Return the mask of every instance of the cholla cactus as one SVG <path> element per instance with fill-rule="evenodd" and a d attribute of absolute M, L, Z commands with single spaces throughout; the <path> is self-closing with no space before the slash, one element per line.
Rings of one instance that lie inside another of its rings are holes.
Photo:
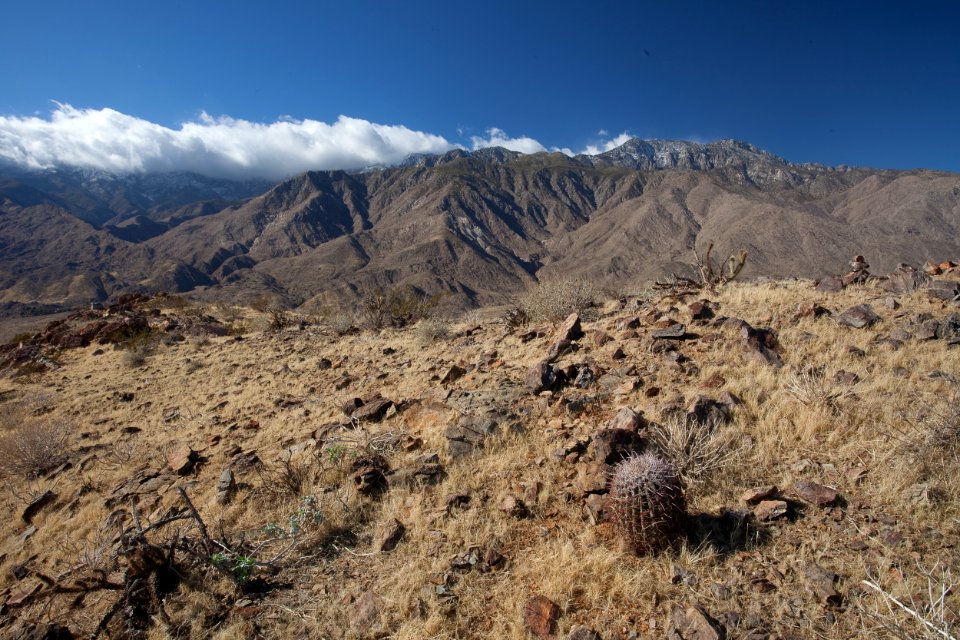
<path fill-rule="evenodd" d="M 683 486 L 678 470 L 670 463 L 651 453 L 645 453 L 627 458 L 614 469 L 610 485 L 610 506 L 617 531 L 628 548 L 639 555 L 654 554 L 673 544 L 680 536 L 685 525 L 686 509 Z"/>

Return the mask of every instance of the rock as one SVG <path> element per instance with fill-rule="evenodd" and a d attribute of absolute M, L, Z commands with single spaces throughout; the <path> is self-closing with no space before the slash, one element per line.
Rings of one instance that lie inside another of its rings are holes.
<path fill-rule="evenodd" d="M 377 397 L 366 402 L 351 414 L 352 419 L 362 422 L 379 422 L 385 418 L 388 411 L 393 405 L 393 401 L 381 397 Z"/>
<path fill-rule="evenodd" d="M 708 426 L 712 429 L 719 425 L 726 423 L 729 419 L 729 412 L 728 407 L 710 398 L 698 394 L 689 407 L 686 416 L 686 420 Z"/>
<path fill-rule="evenodd" d="M 626 355 L 622 348 L 618 346 L 611 355 L 611 358 L 615 360 L 620 360 L 625 359 Z"/>
<path fill-rule="evenodd" d="M 707 301 L 698 301 L 690 304 L 688 308 L 690 313 L 691 321 L 696 322 L 704 322 L 714 317 L 713 311 Z"/>
<path fill-rule="evenodd" d="M 621 331 L 636 329 L 640 327 L 640 321 L 638 317 L 634 316 L 629 316 L 618 320 L 615 325 L 616 330 Z"/>
<path fill-rule="evenodd" d="M 559 340 L 564 341 L 572 341 L 580 339 L 583 335 L 580 318 L 577 313 L 572 313 L 561 323 L 555 333 L 555 337 Z"/>
<path fill-rule="evenodd" d="M 177 474 L 182 475 L 189 473 L 198 459 L 198 455 L 189 445 L 183 444 L 176 447 L 169 455 L 167 459 L 168 467 Z"/>
<path fill-rule="evenodd" d="M 701 387 L 709 389 L 716 389 L 722 387 L 726 382 L 726 378 L 722 374 L 718 373 L 714 373 L 706 379 L 701 383 Z"/>
<path fill-rule="evenodd" d="M 359 637 L 366 637 L 371 635 L 380 624 L 380 612 L 382 605 L 379 598 L 371 592 L 367 591 L 353 603 L 350 613 L 350 627 Z"/>
<path fill-rule="evenodd" d="M 810 317 L 817 318 L 831 314 L 831 312 L 826 308 L 818 304 L 809 302 L 798 304 L 797 311 L 794 317 L 797 319 Z"/>
<path fill-rule="evenodd" d="M 353 481 L 359 494 L 376 497 L 386 491 L 388 485 L 385 473 L 387 469 L 386 461 L 380 455 L 371 455 L 358 458 L 352 463 Z"/>
<path fill-rule="evenodd" d="M 788 504 L 782 500 L 761 500 L 753 510 L 753 514 L 756 519 L 763 522 L 775 520 L 786 515 L 788 511 Z"/>
<path fill-rule="evenodd" d="M 585 499 L 585 506 L 588 513 L 593 524 L 597 524 L 604 521 L 608 510 L 607 505 L 607 496 L 596 493 L 589 493 Z"/>
<path fill-rule="evenodd" d="M 900 494 L 906 502 L 916 505 L 933 505 L 942 502 L 946 499 L 946 494 L 940 489 L 927 483 L 921 483 L 909 487 Z"/>
<path fill-rule="evenodd" d="M 523 518 L 527 516 L 529 512 L 524 502 L 520 499 L 513 495 L 507 495 L 500 501 L 499 509 L 511 517 L 519 518 Z"/>
<path fill-rule="evenodd" d="M 546 363 L 552 363 L 572 349 L 572 342 L 562 339 L 553 343 L 549 349 L 543 361 Z"/>
<path fill-rule="evenodd" d="M 781 367 L 784 363 L 779 353 L 780 347 L 776 333 L 771 329 L 755 328 L 746 324 L 741 329 L 741 343 L 748 356 L 776 367 Z"/>
<path fill-rule="evenodd" d="M 629 407 L 621 407 L 615 415 L 607 424 L 607 429 L 617 430 L 616 429 L 635 431 L 639 431 L 643 425 L 643 418 L 635 411 Z"/>
<path fill-rule="evenodd" d="M 449 368 L 447 372 L 440 381 L 442 385 L 448 385 L 464 376 L 468 371 L 464 368 L 454 364 Z"/>
<path fill-rule="evenodd" d="M 26 602 L 42 589 L 43 584 L 40 582 L 32 582 L 19 587 L 13 591 L 6 601 L 5 607 L 18 607 Z"/>
<path fill-rule="evenodd" d="M 578 465 L 577 477 L 575 483 L 576 487 L 585 494 L 598 493 L 606 493 L 608 490 L 610 474 L 612 469 L 609 465 L 596 462 Z"/>
<path fill-rule="evenodd" d="M 319 359 L 317 366 L 319 370 L 326 370 L 331 369 L 333 365 L 332 361 L 325 357 Z"/>
<path fill-rule="evenodd" d="M 461 417 L 456 424 L 449 425 L 445 431 L 445 436 L 448 441 L 448 449 L 451 457 L 455 459 L 469 454 L 482 447 L 482 443 L 485 438 L 496 433 L 499 429 L 498 423 L 493 419 L 489 417 L 465 415 Z"/>
<path fill-rule="evenodd" d="M 236 490 L 236 485 L 234 475 L 229 467 L 223 470 L 219 478 L 217 486 L 217 502 L 221 505 L 225 505 L 229 503 L 233 496 Z"/>
<path fill-rule="evenodd" d="M 676 340 L 683 339 L 686 335 L 686 325 L 679 323 L 674 323 L 668 327 L 656 330 L 652 332 L 652 338 L 655 340 L 663 340 L 667 339 L 672 340 Z"/>
<path fill-rule="evenodd" d="M 837 276 L 829 276 L 821 279 L 816 285 L 816 290 L 822 292 L 833 293 L 842 291 L 845 286 L 843 280 Z"/>
<path fill-rule="evenodd" d="M 880 284 L 880 288 L 888 292 L 896 294 L 910 294 L 926 285 L 930 280 L 929 276 L 923 272 L 915 270 L 910 265 L 899 265 L 897 269 L 887 277 L 889 278 Z"/>
<path fill-rule="evenodd" d="M 821 507 L 834 506 L 840 498 L 840 494 L 835 489 L 809 481 L 796 481 L 791 486 L 787 492 L 789 496 L 797 498 L 805 502 Z"/>
<path fill-rule="evenodd" d="M 575 625 L 570 631 L 567 637 L 567 640 L 602 640 L 601 636 L 594 630 L 582 625 Z"/>
<path fill-rule="evenodd" d="M 391 551 L 399 544 L 405 533 L 405 526 L 399 521 L 395 519 L 391 519 L 380 531 L 377 538 L 377 545 L 381 553 L 385 553 Z"/>
<path fill-rule="evenodd" d="M 842 595 L 833 587 L 837 579 L 837 574 L 814 563 L 810 563 L 804 568 L 803 575 L 803 581 L 808 591 L 815 595 L 820 603 L 825 606 L 839 606 L 842 601 Z"/>
<path fill-rule="evenodd" d="M 752 488 L 741 494 L 741 500 L 749 504 L 755 504 L 774 496 L 778 491 L 777 485 L 764 485 L 758 487 Z"/>
<path fill-rule="evenodd" d="M 854 328 L 862 328 L 870 326 L 878 322 L 880 318 L 867 303 L 851 307 L 840 314 L 837 318 L 837 323 Z"/>
<path fill-rule="evenodd" d="M 645 448 L 646 443 L 635 429 L 606 428 L 593 434 L 590 449 L 594 461 L 603 464 L 616 464 L 632 454 L 642 453 Z"/>
<path fill-rule="evenodd" d="M 588 388 L 597 380 L 593 369 L 588 366 L 581 366 L 577 371 L 574 382 L 574 385 L 579 388 Z"/>
<path fill-rule="evenodd" d="M 557 380 L 557 371 L 549 362 L 540 362 L 527 370 L 524 379 L 525 386 L 531 393 L 536 394 L 553 387 Z"/>
<path fill-rule="evenodd" d="M 50 490 L 46 490 L 40 495 L 32 499 L 23 510 L 21 517 L 24 522 L 30 524 L 34 516 L 45 507 L 53 502 L 56 498 L 56 494 Z"/>
<path fill-rule="evenodd" d="M 443 481 L 447 476 L 445 469 L 441 464 L 434 462 L 420 462 L 411 467 L 399 470 L 391 476 L 389 483 L 408 488 L 413 488 L 436 485 Z"/>
<path fill-rule="evenodd" d="M 937 338 L 941 339 L 948 340 L 960 337 L 960 314 L 953 313 L 949 315 L 942 321 L 938 323 L 936 332 Z"/>
<path fill-rule="evenodd" d="M 668 640 L 721 640 L 726 638 L 725 628 L 716 620 L 709 616 L 703 608 L 696 606 L 690 606 L 685 609 L 675 604 L 670 614 L 667 636 Z"/>
<path fill-rule="evenodd" d="M 552 601 L 541 595 L 537 595 L 528 599 L 524 605 L 523 610 L 524 625 L 535 636 L 539 638 L 546 638 L 552 636 L 556 629 L 556 624 L 561 614 L 560 608 Z"/>

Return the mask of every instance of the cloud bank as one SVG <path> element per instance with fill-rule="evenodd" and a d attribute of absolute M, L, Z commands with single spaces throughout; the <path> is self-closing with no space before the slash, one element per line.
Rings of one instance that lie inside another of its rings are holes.
<path fill-rule="evenodd" d="M 0 158 L 28 168 L 48 168 L 62 165 L 95 168 L 118 173 L 164 171 L 191 171 L 216 177 L 237 178 L 256 177 L 279 178 L 311 169 L 351 169 L 398 162 L 411 153 L 442 153 L 454 147 L 443 137 L 398 126 L 378 124 L 341 115 L 333 124 L 312 120 L 285 119 L 268 124 L 202 114 L 198 121 L 183 123 L 179 129 L 173 129 L 109 109 L 78 109 L 60 103 L 50 118 L 0 116 Z"/>
<path fill-rule="evenodd" d="M 333 123 L 285 118 L 266 124 L 228 117 L 212 117 L 204 113 L 196 120 L 171 128 L 111 109 L 79 109 L 59 102 L 49 118 L 0 116 L 0 160 L 26 168 L 43 169 L 63 166 L 93 168 L 115 173 L 189 171 L 215 177 L 238 179 L 255 177 L 278 179 L 308 170 L 352 169 L 397 163 L 412 153 L 442 153 L 458 146 L 439 135 L 409 129 L 400 125 L 384 125 L 342 115 Z M 491 127 L 484 136 L 471 136 L 469 145 L 474 149 L 498 146 L 524 153 L 546 152 L 548 148 L 530 136 L 510 137 L 502 129 Z M 609 150 L 631 138 L 626 132 L 614 138 L 589 145 L 581 153 L 594 154 Z M 575 155 L 571 149 L 553 147 L 549 150 Z"/>

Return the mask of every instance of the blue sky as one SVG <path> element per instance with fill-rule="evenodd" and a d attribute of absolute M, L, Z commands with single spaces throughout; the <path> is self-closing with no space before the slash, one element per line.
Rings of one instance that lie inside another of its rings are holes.
<path fill-rule="evenodd" d="M 702 140 L 743 139 L 791 160 L 898 168 L 960 169 L 960 3 L 683 2 L 291 2 L 7 2 L 0 6 L 0 22 L 6 26 L 0 55 L 0 157 L 26 164 L 90 164 L 118 169 L 186 168 L 230 175 L 241 164 L 250 175 L 270 164 L 279 173 L 395 160 L 401 153 L 501 143 L 520 149 L 603 150 L 622 135 Z"/>

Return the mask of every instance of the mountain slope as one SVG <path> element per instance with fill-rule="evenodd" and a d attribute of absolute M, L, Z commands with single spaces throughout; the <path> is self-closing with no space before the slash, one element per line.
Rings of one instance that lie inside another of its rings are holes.
<path fill-rule="evenodd" d="M 568 157 L 558 153 L 525 155 L 500 149 L 412 157 L 398 167 L 360 172 L 307 172 L 245 201 L 207 200 L 131 215 L 98 229 L 77 220 L 90 212 L 88 201 L 64 203 L 62 189 L 51 193 L 16 179 L 0 181 L 5 243 L 13 249 L 2 252 L 4 301 L 53 302 L 76 298 L 62 282 L 78 277 L 103 284 L 83 289 L 98 299 L 127 287 L 190 289 L 201 286 L 205 298 L 248 298 L 265 292 L 307 309 L 348 302 L 370 286 L 410 285 L 429 292 L 447 291 L 466 304 L 501 303 L 539 278 L 585 277 L 613 287 L 659 277 L 689 261 L 692 247 L 715 242 L 720 252 L 744 246 L 750 253 L 746 275 L 817 276 L 840 270 L 852 254 L 865 253 L 876 272 L 887 272 L 899 263 L 960 256 L 960 176 L 941 172 L 852 169 L 793 164 L 746 143 L 722 141 L 705 145 L 685 142 L 634 140 L 598 156 Z M 40 270 L 46 286 L 27 286 L 13 275 Z M 157 176 L 127 184 L 156 185 Z"/>

